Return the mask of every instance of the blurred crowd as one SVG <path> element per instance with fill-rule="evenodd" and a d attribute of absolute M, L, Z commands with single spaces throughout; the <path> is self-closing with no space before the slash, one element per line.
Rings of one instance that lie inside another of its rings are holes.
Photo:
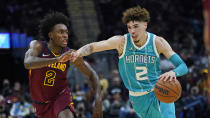
<path fill-rule="evenodd" d="M 24 0 L 1 0 L 0 9 L 1 18 L 0 21 L 0 31 L 3 32 L 23 33 L 27 33 L 26 34 L 35 36 L 37 32 L 37 26 L 39 23 L 39 21 L 47 12 L 55 10 L 58 11 L 62 12 L 67 15 L 68 15 L 66 7 L 65 0 L 51 0 L 53 1 L 45 0 L 30 0 L 32 1 Z"/>
<path fill-rule="evenodd" d="M 148 31 L 163 37 L 169 42 L 175 52 L 176 52 L 180 55 L 187 65 L 189 69 L 189 73 L 185 76 L 178 78 L 182 86 L 182 96 L 176 103 L 176 112 L 177 118 L 207 118 L 208 116 L 209 107 L 207 104 L 207 90 L 208 85 L 207 81 L 208 65 L 208 60 L 205 51 L 203 41 L 203 27 L 202 4 L 202 0 L 193 0 L 193 4 L 190 0 L 175 1 L 167 0 L 95 0 L 95 4 L 101 31 L 98 37 L 97 41 L 104 40 L 114 35 L 127 33 L 126 28 L 121 21 L 122 12 L 127 8 L 138 5 L 145 7 L 151 13 L 151 20 L 148 27 Z M 128 100 L 128 92 L 122 83 L 117 67 L 118 57 L 117 52 L 113 51 L 108 51 L 89 56 L 86 59 L 97 72 L 100 78 L 100 82 L 102 86 L 103 106 L 104 118 L 138 118 L 134 112 Z M 0 20 L 0 31 L 17 32 L 26 33 L 27 35 L 36 36 L 36 28 L 41 16 L 51 9 L 63 12 L 68 15 L 65 0 L 58 1 L 54 0 L 44 0 L 40 1 L 34 0 L 29 1 L 25 0 L 1 0 L 0 9 L 0 15 L 5 18 Z M 20 83 L 17 78 L 1 78 L 0 95 L 0 118 L 36 118 L 29 93 L 28 83 Z M 79 118 L 91 118 L 91 110 L 94 103 L 88 81 L 76 68 L 73 67 L 68 70 L 67 78 L 69 79 L 69 85 L 72 91 L 75 108 Z M 164 72 L 173 68 L 173 66 L 168 60 L 161 56 L 161 68 Z M 10 82 L 15 79 L 17 82 Z"/>

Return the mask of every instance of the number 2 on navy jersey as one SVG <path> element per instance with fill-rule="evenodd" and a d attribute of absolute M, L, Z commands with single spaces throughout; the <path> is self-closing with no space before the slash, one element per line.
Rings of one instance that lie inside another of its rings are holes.
<path fill-rule="evenodd" d="M 147 72 L 148 74 L 147 68 L 144 66 L 138 66 L 137 65 L 136 70 L 141 72 L 136 72 L 136 79 L 139 80 L 144 80 L 148 79 Z"/>

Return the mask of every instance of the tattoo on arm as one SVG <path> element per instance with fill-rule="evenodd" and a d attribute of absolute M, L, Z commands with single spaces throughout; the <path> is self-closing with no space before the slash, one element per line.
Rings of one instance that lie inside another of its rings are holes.
<path fill-rule="evenodd" d="M 91 44 L 89 44 L 84 46 L 78 50 L 79 54 L 80 57 L 87 56 L 93 53 Z"/>

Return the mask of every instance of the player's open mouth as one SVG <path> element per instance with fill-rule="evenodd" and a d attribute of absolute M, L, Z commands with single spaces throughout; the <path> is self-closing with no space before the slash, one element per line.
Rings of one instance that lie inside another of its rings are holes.
<path fill-rule="evenodd" d="M 63 45 L 67 45 L 67 41 L 65 40 L 61 43 L 63 43 Z"/>
<path fill-rule="evenodd" d="M 133 38 L 134 40 L 138 37 L 136 36 L 132 36 L 132 40 Z"/>

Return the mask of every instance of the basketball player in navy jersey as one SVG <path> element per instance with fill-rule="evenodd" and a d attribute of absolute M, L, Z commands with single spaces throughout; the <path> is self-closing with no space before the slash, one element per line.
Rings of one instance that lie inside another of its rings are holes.
<path fill-rule="evenodd" d="M 149 12 L 144 8 L 138 6 L 126 10 L 123 14 L 122 20 L 127 27 L 128 33 L 123 36 L 114 36 L 106 40 L 98 42 L 91 43 L 86 45 L 82 47 L 71 55 L 71 60 L 73 61 L 80 57 L 86 56 L 96 52 L 115 49 L 118 51 L 119 57 L 119 61 L 118 65 L 120 74 L 126 87 L 129 91 L 129 99 L 135 111 L 140 118 L 175 118 L 175 108 L 174 103 L 166 104 L 158 101 L 154 94 L 153 88 L 158 79 L 165 81 L 171 81 L 176 78 L 186 74 L 188 71 L 186 64 L 182 60 L 172 49 L 171 47 L 165 39 L 154 34 L 146 31 L 147 27 L 150 17 Z M 159 55 L 162 54 L 174 64 L 175 69 L 165 73 L 161 74 L 160 65 L 160 60 Z"/>
<path fill-rule="evenodd" d="M 98 76 L 94 70 L 90 66 L 88 63 L 84 62 L 82 58 L 77 59 L 75 62 L 69 62 L 69 55 L 72 51 L 67 47 L 68 37 L 68 31 L 69 21 L 67 17 L 63 14 L 59 12 L 53 12 L 45 16 L 45 18 L 41 21 L 40 26 L 40 34 L 46 41 L 41 41 L 35 40 L 31 42 L 29 48 L 25 54 L 24 64 L 26 69 L 29 69 L 29 75 L 30 93 L 32 97 L 36 113 L 39 118 L 76 118 L 73 105 L 71 92 L 67 84 L 67 80 L 66 75 L 67 71 L 70 66 L 70 63 L 75 65 L 78 69 L 88 77 L 95 94 L 95 107 L 93 113 L 93 118 L 102 118 L 102 106 L 100 92 L 101 87 L 99 81 Z"/>

